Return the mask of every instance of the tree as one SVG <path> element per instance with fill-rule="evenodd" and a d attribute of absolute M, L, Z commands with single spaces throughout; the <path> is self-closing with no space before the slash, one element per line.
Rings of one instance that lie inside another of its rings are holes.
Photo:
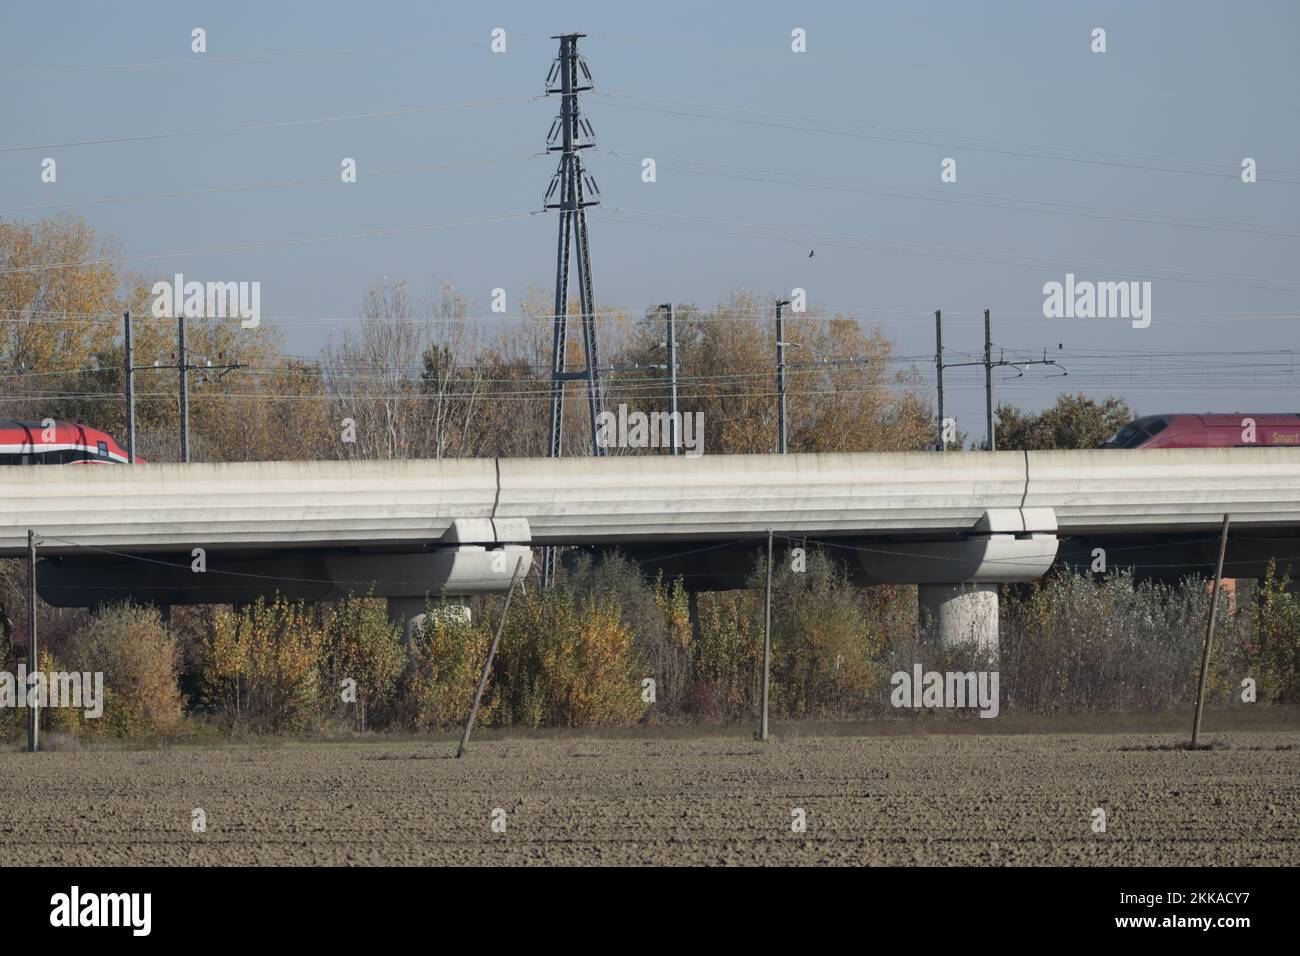
<path fill-rule="evenodd" d="M 322 363 L 331 400 L 331 418 L 340 423 L 347 419 L 355 423 L 355 441 L 345 445 L 346 457 L 388 460 L 424 457 L 427 429 L 418 392 L 418 371 L 429 342 L 429 325 L 414 318 L 406 283 L 379 281 L 370 288 L 358 333 L 345 332 L 323 350 Z"/>
<path fill-rule="evenodd" d="M 933 441 L 932 410 L 918 394 L 913 373 L 893 370 L 891 344 L 877 329 L 867 330 L 854 318 L 807 313 L 789 313 L 785 325 L 787 372 L 787 437 L 790 452 L 824 452 L 920 450 Z M 680 305 L 676 311 L 679 406 L 683 414 L 703 413 L 706 454 L 770 453 L 776 450 L 778 426 L 776 386 L 774 307 L 771 300 L 737 289 L 713 311 Z M 617 364 L 646 366 L 665 363 L 663 314 L 650 311 L 616 357 Z M 623 388 L 629 408 L 646 412 L 665 411 L 668 401 L 667 371 L 638 372 L 638 379 Z"/>
<path fill-rule="evenodd" d="M 182 702 L 179 687 L 180 651 L 173 632 L 162 620 L 157 609 L 123 604 L 106 609 L 92 617 L 65 641 L 57 662 L 60 669 L 103 674 L 105 703 L 102 721 L 88 721 L 81 727 L 88 733 L 133 738 L 174 730 L 182 718 Z"/>
<path fill-rule="evenodd" d="M 139 280 L 119 274 L 110 262 L 117 248 L 111 240 L 101 240 L 81 218 L 66 216 L 33 222 L 0 222 L 0 397 L 0 417 L 39 419 L 50 413 L 59 395 L 81 390 L 83 371 L 93 365 L 96 354 L 111 344 L 118 324 L 111 320 L 141 292 Z"/>
<path fill-rule="evenodd" d="M 406 661 L 400 627 L 389 621 L 384 600 L 351 595 L 331 608 L 325 620 L 320 653 L 322 704 L 326 714 L 351 716 L 356 730 L 364 732 L 383 720 L 375 720 L 391 709 L 397 682 Z M 344 696 L 345 681 L 353 681 L 351 701 Z"/>
<path fill-rule="evenodd" d="M 80 218 L 65 216 L 29 223 L 0 223 L 0 418 L 63 419 L 97 426 L 126 444 L 123 311 L 132 311 L 134 364 L 145 367 L 135 375 L 137 452 L 155 463 L 179 458 L 177 370 L 148 367 L 176 365 L 177 320 L 152 314 L 152 283 L 143 277 L 118 271 L 113 262 L 117 247 L 113 239 L 102 239 Z M 319 370 L 284 357 L 278 332 L 267 325 L 247 330 L 227 319 L 195 318 L 187 320 L 187 359 L 196 365 L 239 363 L 242 368 L 227 373 L 197 369 L 189 374 L 191 448 L 194 461 L 318 458 L 327 427 Z"/>
<path fill-rule="evenodd" d="M 1008 404 L 999 405 L 997 412 L 997 447 L 1003 450 L 1093 449 L 1121 427 L 1134 419 L 1135 415 L 1123 399 L 1109 397 L 1099 403 L 1083 395 L 1061 394 L 1055 405 L 1039 414 L 1023 413 Z"/>

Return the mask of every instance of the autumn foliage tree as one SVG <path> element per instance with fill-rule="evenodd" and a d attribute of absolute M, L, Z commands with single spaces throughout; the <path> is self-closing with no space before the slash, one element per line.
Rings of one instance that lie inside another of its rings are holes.
<path fill-rule="evenodd" d="M 156 608 L 124 604 L 102 610 L 61 644 L 57 661 L 50 664 L 54 668 L 104 674 L 104 710 L 100 719 L 80 719 L 78 711 L 58 711 L 78 721 L 85 736 L 139 738 L 175 732 L 182 719 L 181 697 L 178 686 L 180 652 L 174 636 L 162 620 Z"/>
<path fill-rule="evenodd" d="M 313 728 L 319 715 L 319 656 L 324 634 L 310 608 L 279 596 L 269 603 L 261 599 L 238 611 L 217 610 L 205 650 L 204 679 L 209 704 L 215 705 L 233 727 L 266 732 L 298 731 Z"/>
<path fill-rule="evenodd" d="M 402 628 L 389 620 L 385 602 L 381 599 L 351 595 L 325 610 L 319 652 L 323 716 L 347 720 L 356 731 L 364 732 L 391 719 L 397 682 L 404 668 L 406 655 L 402 646 Z"/>
<path fill-rule="evenodd" d="M 922 450 L 932 438 L 928 400 L 920 397 L 913 372 L 895 362 L 890 342 L 877 330 L 868 330 L 853 318 L 815 313 L 786 313 L 785 338 L 794 345 L 787 347 L 787 433 L 790 452 Z M 738 290 L 712 310 L 680 305 L 676 311 L 680 409 L 686 413 L 703 412 L 706 454 L 770 453 L 776 450 L 778 427 L 775 363 L 776 343 L 772 301 Z M 609 403 L 627 402 L 629 409 L 651 412 L 668 410 L 667 372 L 651 369 L 665 364 L 663 313 L 651 312 L 641 321 L 618 356 L 619 364 L 646 368 L 611 379 Z"/>
<path fill-rule="evenodd" d="M 1075 395 L 1061 394 L 1054 406 L 1038 414 L 1023 413 L 1005 403 L 997 408 L 997 448 L 1008 450 L 1093 449 L 1122 426 L 1133 420 L 1134 414 L 1122 398 L 1109 397 L 1099 403 L 1082 394 Z"/>
<path fill-rule="evenodd" d="M 639 660 L 631 627 L 623 621 L 615 603 L 601 596 L 576 594 L 562 582 L 542 592 L 532 591 L 512 607 L 502 638 L 492 696 L 497 720 L 516 726 L 558 726 L 587 727 L 628 725 L 639 719 L 646 707 L 639 694 L 643 663 Z"/>
<path fill-rule="evenodd" d="M 132 313 L 135 374 L 138 453 L 153 461 L 176 460 L 179 454 L 179 391 L 177 369 L 151 368 L 177 364 L 177 319 L 152 314 L 152 280 L 117 269 L 117 243 L 101 238 L 80 218 L 64 216 L 32 222 L 0 222 L 0 417 L 39 420 L 48 417 L 87 423 L 126 441 L 123 312 Z M 266 322 L 247 330 L 231 319 L 187 318 L 187 360 L 202 367 L 189 375 L 192 459 L 215 461 L 321 457 L 326 426 L 323 386 L 316 365 L 285 357 L 279 333 Z M 234 370 L 206 370 L 207 363 L 240 366 Z"/>
<path fill-rule="evenodd" d="M 99 238 L 84 221 L 71 215 L 32 222 L 0 222 L 0 373 L 5 387 L 0 388 L 0 417 L 39 418 L 59 400 L 48 397 L 85 391 L 81 373 L 96 366 L 97 359 L 113 340 L 115 326 L 105 321 L 142 295 L 139 280 L 118 273 L 111 261 L 118 251 L 115 243 Z"/>
<path fill-rule="evenodd" d="M 448 729 L 463 722 L 468 711 L 492 637 L 491 624 L 480 620 L 468 620 L 453 611 L 443 602 L 430 601 L 422 624 L 415 629 L 407 649 L 407 665 L 400 680 L 398 702 L 400 722 L 413 729 Z M 497 722 L 496 701 L 489 697 L 480 711 L 480 720 L 486 726 Z"/>

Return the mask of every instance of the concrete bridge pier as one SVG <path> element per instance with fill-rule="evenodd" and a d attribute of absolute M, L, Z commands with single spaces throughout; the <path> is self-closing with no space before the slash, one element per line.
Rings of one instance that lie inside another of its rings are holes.
<path fill-rule="evenodd" d="M 440 604 L 435 602 L 430 615 L 426 611 L 426 597 L 387 597 L 387 609 L 388 619 L 391 624 L 400 624 L 403 630 L 403 642 L 409 642 L 417 628 L 422 627 L 430 616 L 447 620 L 453 620 L 468 624 L 472 618 L 471 610 L 468 605 L 453 603 Z"/>
<path fill-rule="evenodd" d="M 928 540 L 893 542 L 858 552 L 867 583 L 918 585 L 918 611 L 930 620 L 931 634 L 946 648 L 972 645 L 996 657 L 999 646 L 998 584 L 1038 579 L 1051 567 L 1058 551 L 1057 522 L 1053 509 L 1008 508 L 986 510 L 968 531 L 956 540 Z"/>
<path fill-rule="evenodd" d="M 996 654 L 999 647 L 999 608 L 998 585 L 994 583 L 964 583 L 960 584 L 919 584 L 918 589 L 918 604 L 923 617 L 928 618 L 934 636 L 942 647 L 949 648 L 974 644 L 981 651 Z"/>

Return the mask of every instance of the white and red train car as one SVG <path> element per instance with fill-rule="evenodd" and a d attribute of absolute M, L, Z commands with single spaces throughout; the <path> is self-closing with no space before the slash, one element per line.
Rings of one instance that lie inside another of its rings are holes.
<path fill-rule="evenodd" d="M 0 421 L 0 465 L 47 465 L 128 464 L 128 454 L 107 433 L 94 428 L 67 421 L 48 419 L 43 422 L 18 420 Z"/>

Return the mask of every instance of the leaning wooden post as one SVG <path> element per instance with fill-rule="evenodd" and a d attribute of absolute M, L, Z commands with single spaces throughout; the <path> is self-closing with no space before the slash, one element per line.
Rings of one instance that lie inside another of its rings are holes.
<path fill-rule="evenodd" d="M 1211 650 L 1215 626 L 1219 599 L 1222 582 L 1222 575 L 1230 518 L 1229 513 L 1223 516 L 1219 551 L 1202 661 L 1201 666 L 1191 745 L 1191 749 L 1196 750 L 1198 743 Z"/>
<path fill-rule="evenodd" d="M 484 666 L 469 713 L 463 734 L 456 755 L 457 759 L 461 758 L 470 737 L 472 728 L 490 673 L 517 580 L 519 570 L 522 564 L 522 557 L 517 559 L 503 608 Z"/>
<path fill-rule="evenodd" d="M 770 648 L 772 580 L 773 545 L 773 531 L 768 528 L 766 575 L 765 621 L 763 663 L 763 678 L 761 698 L 761 711 L 760 740 L 766 741 L 769 735 L 768 710 L 770 675 Z"/>

